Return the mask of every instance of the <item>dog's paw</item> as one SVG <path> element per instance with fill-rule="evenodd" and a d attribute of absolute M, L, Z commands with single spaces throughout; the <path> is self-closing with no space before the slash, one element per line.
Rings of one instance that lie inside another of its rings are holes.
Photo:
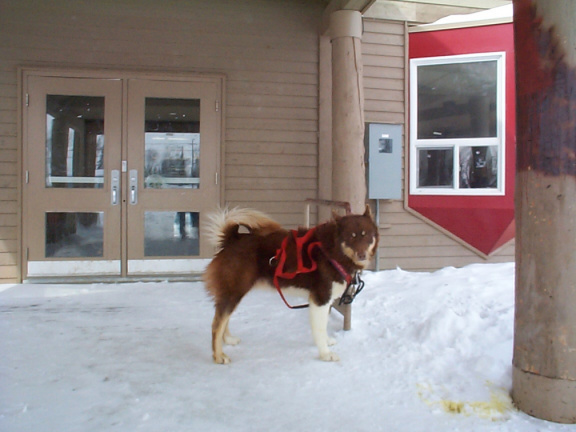
<path fill-rule="evenodd" d="M 328 351 L 328 352 L 320 354 L 320 358 L 322 361 L 331 362 L 336 362 L 340 360 L 339 356 L 336 354 L 330 351 Z"/>
<path fill-rule="evenodd" d="M 241 339 L 236 337 L 230 336 L 226 336 L 226 334 L 223 338 L 224 343 L 228 345 L 238 345 L 241 341 Z"/>
<path fill-rule="evenodd" d="M 327 342 L 328 346 L 331 346 L 336 345 L 337 341 L 335 338 L 328 337 Z"/>
<path fill-rule="evenodd" d="M 219 355 L 214 354 L 213 358 L 215 363 L 220 364 L 229 364 L 231 360 L 230 359 L 226 354 L 222 353 L 223 354 Z"/>

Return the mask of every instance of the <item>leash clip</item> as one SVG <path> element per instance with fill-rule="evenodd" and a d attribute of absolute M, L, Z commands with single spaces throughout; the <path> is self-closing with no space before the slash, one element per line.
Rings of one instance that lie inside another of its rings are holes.
<path fill-rule="evenodd" d="M 348 285 L 345 291 L 341 297 L 338 304 L 340 305 L 344 304 L 347 305 L 352 303 L 357 295 L 359 293 L 363 290 L 365 283 L 360 277 L 360 272 L 356 272 L 352 280 Z"/>

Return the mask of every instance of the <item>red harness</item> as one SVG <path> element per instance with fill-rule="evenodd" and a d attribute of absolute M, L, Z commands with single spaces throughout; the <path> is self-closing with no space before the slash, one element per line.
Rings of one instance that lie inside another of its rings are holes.
<path fill-rule="evenodd" d="M 275 257 L 269 261 L 275 261 L 277 264 L 273 279 L 274 285 L 285 304 L 292 309 L 299 309 L 308 307 L 308 304 L 296 306 L 291 306 L 285 298 L 280 287 L 279 278 L 291 280 L 299 274 L 309 273 L 314 271 L 318 268 L 316 261 L 312 259 L 312 250 L 317 247 L 324 253 L 324 249 L 320 241 L 314 241 L 307 244 L 306 252 L 310 260 L 310 266 L 305 268 L 304 261 L 304 257 L 303 253 L 305 245 L 315 233 L 315 228 L 312 228 L 301 237 L 298 237 L 298 231 L 294 230 L 291 231 L 296 247 L 296 252 L 297 266 L 296 271 L 288 272 L 284 269 L 287 257 L 287 247 L 290 236 L 286 236 L 282 243 L 281 247 L 277 251 Z M 352 277 L 345 270 L 340 263 L 333 259 L 328 257 L 331 263 L 346 281 L 349 286 L 352 281 Z"/>

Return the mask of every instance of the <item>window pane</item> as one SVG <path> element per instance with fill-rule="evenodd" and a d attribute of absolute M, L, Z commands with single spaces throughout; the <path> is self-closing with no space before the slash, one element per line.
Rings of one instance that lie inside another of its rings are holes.
<path fill-rule="evenodd" d="M 159 256 L 197 256 L 199 253 L 199 213 L 182 211 L 181 212 L 167 211 L 159 211 L 155 212 L 145 212 L 145 235 L 144 244 L 146 257 Z"/>
<path fill-rule="evenodd" d="M 453 187 L 453 148 L 446 149 L 421 149 L 418 151 L 419 165 L 419 182 L 418 187 Z"/>
<path fill-rule="evenodd" d="M 103 212 L 91 213 L 49 212 L 46 215 L 46 242 L 45 253 L 46 257 L 103 257 Z"/>
<path fill-rule="evenodd" d="M 145 188 L 199 188 L 200 136 L 200 99 L 178 99 L 146 98 L 145 119 Z"/>
<path fill-rule="evenodd" d="M 472 147 L 464 146 L 460 148 L 460 188 L 498 188 L 498 146 L 482 147 Z"/>
<path fill-rule="evenodd" d="M 102 188 L 104 179 L 104 97 L 75 96 L 63 95 L 47 95 L 46 108 L 46 186 L 58 188 Z"/>
<path fill-rule="evenodd" d="M 497 123 L 497 63 L 495 60 L 464 63 L 429 65 L 418 66 L 418 139 L 467 138 L 490 137 L 496 137 Z"/>

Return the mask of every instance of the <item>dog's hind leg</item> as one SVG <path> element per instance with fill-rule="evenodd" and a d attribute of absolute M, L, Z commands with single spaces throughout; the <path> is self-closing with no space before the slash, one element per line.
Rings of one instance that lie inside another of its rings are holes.
<path fill-rule="evenodd" d="M 223 353 L 222 347 L 224 334 L 230 318 L 231 312 L 226 311 L 225 308 L 220 308 L 217 304 L 212 326 L 212 346 L 214 362 L 220 364 L 226 364 L 230 362 L 229 357 Z"/>
<path fill-rule="evenodd" d="M 226 302 L 216 302 L 215 309 L 215 313 L 212 325 L 212 340 L 213 358 L 215 363 L 222 364 L 230 363 L 230 358 L 224 353 L 222 348 L 223 342 L 234 344 L 233 341 L 240 342 L 235 338 L 231 337 L 228 329 L 228 325 L 231 315 L 234 311 L 242 298 L 241 296 L 226 300 Z"/>
<path fill-rule="evenodd" d="M 241 340 L 238 338 L 231 335 L 229 328 L 229 321 L 226 326 L 223 338 L 225 344 L 230 345 L 235 345 L 239 344 Z"/>

